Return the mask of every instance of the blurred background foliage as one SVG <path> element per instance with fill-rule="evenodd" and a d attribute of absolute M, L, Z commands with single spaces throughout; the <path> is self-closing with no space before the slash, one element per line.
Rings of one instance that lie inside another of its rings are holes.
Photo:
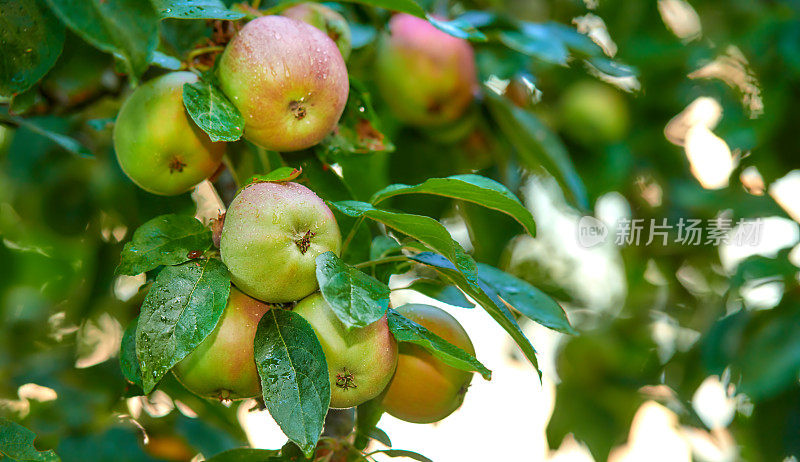
<path fill-rule="evenodd" d="M 800 125 L 800 5 L 797 1 L 697 0 L 624 1 L 620 0 L 478 0 L 420 2 L 425 9 L 453 17 L 476 10 L 498 15 L 484 30 L 490 41 L 475 45 L 480 78 L 504 97 L 485 95 L 458 124 L 436 130 L 400 126 L 377 95 L 372 98 L 381 129 L 396 148 L 390 153 L 306 152 L 282 157 L 291 165 L 301 165 L 309 185 L 326 199 L 365 198 L 388 183 L 418 183 L 429 178 L 473 171 L 497 179 L 521 194 L 537 219 L 538 238 L 520 237 L 522 229 L 507 217 L 443 199 L 410 195 L 394 199 L 391 207 L 441 218 L 480 262 L 500 265 L 561 299 L 581 336 L 561 338 L 549 379 L 557 382 L 555 407 L 546 433 L 551 447 L 558 447 L 568 434 L 586 445 L 596 461 L 620 455 L 635 416 L 646 401 L 657 401 L 677 417 L 680 427 L 698 430 L 715 450 L 693 450 L 695 460 L 779 460 L 800 454 L 800 298 L 797 249 L 800 187 L 781 195 L 776 183 L 798 182 L 799 155 L 796 130 Z M 235 409 L 193 397 L 171 378 L 151 398 L 132 398 L 115 357 L 125 327 L 136 317 L 144 293 L 137 290 L 141 282 L 113 276 L 122 246 L 137 226 L 160 213 L 196 213 L 190 194 L 166 199 L 139 190 L 120 172 L 109 141 L 114 116 L 130 87 L 113 59 L 67 31 L 63 55 L 40 83 L 0 108 L 0 321 L 0 413 L 36 432 L 38 449 L 55 449 L 64 461 L 189 460 L 199 452 L 209 456 L 247 443 Z M 602 246 L 587 250 L 573 245 L 577 219 L 586 213 L 605 220 L 623 217 L 661 220 L 769 217 L 761 247 L 743 253 L 713 245 Z M 709 185 L 700 165 L 694 163 L 686 129 L 667 125 L 701 96 L 712 100 L 694 117 L 720 119 L 707 127 L 730 151 L 710 172 L 726 172 L 727 185 Z M 371 90 L 377 38 L 389 17 L 387 12 L 354 4 L 332 4 L 353 24 L 355 49 L 348 64 L 352 77 Z M 282 162 L 241 141 L 229 149 L 228 169 L 215 183 L 228 200 L 236 190 L 233 178 Z M 160 52 L 178 58 L 202 43 L 212 27 L 204 21 L 162 20 Z M 547 24 L 577 25 L 622 66 L 598 57 L 581 59 L 585 44 Z M 714 387 L 728 414 L 709 411 L 699 391 Z M 525 21 L 532 34 L 515 35 L 502 30 L 508 21 Z M 72 136 L 86 151 L 67 146 L 41 131 Z M 151 66 L 144 80 L 165 71 Z M 339 165 L 340 178 L 326 163 Z"/>

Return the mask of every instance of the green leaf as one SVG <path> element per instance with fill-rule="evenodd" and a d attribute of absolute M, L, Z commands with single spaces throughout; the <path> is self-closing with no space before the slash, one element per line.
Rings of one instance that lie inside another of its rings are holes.
<path fill-rule="evenodd" d="M 0 418 L 0 456 L 5 456 L 12 460 L 24 462 L 57 462 L 61 459 L 51 450 L 40 452 L 36 450 L 33 443 L 36 438 L 36 434 L 24 427 L 16 423 L 4 418 Z"/>
<path fill-rule="evenodd" d="M 536 23 L 522 22 L 520 28 L 527 35 L 537 35 L 537 29 L 543 30 L 542 34 L 546 34 L 555 39 L 559 40 L 572 51 L 582 55 L 591 56 L 599 56 L 603 55 L 603 51 L 601 47 L 594 42 L 589 36 L 581 33 L 573 27 L 557 22 L 548 22 L 540 24 Z"/>
<path fill-rule="evenodd" d="M 364 216 L 387 226 L 420 241 L 432 249 L 442 254 L 453 263 L 458 270 L 463 274 L 466 281 L 477 288 L 477 269 L 474 261 L 450 235 L 441 223 L 429 217 L 417 215 L 393 212 L 374 208 L 371 204 L 357 201 L 341 201 L 332 203 L 335 208 L 346 215 L 353 217 L 359 217 Z"/>
<path fill-rule="evenodd" d="M 589 63 L 597 69 L 602 72 L 613 77 L 631 77 L 638 76 L 639 72 L 635 67 L 620 63 L 605 57 L 593 57 L 588 60 Z"/>
<path fill-rule="evenodd" d="M 505 302 L 530 319 L 542 325 L 561 332 L 573 335 L 577 333 L 572 327 L 562 307 L 552 298 L 537 288 L 528 283 L 489 265 L 478 263 L 479 278 L 493 289 Z"/>
<path fill-rule="evenodd" d="M 86 124 L 91 128 L 96 131 L 101 131 L 113 127 L 116 118 L 112 117 L 113 118 L 105 118 L 91 119 L 86 121 Z"/>
<path fill-rule="evenodd" d="M 67 151 L 82 158 L 94 158 L 93 154 L 89 150 L 74 139 L 65 135 L 53 132 L 42 127 L 29 119 L 22 118 L 6 115 L 5 109 L 0 109 L 0 120 L 6 120 L 25 128 L 43 137 L 48 139 Z"/>
<path fill-rule="evenodd" d="M 497 124 L 516 150 L 521 163 L 528 168 L 544 167 L 559 183 L 564 190 L 578 206 L 584 209 L 588 208 L 588 199 L 584 184 L 578 175 L 565 147 L 559 138 L 533 114 L 513 105 L 510 101 L 496 94 L 490 90 L 485 91 L 487 105 Z"/>
<path fill-rule="evenodd" d="M 384 412 L 382 405 L 383 394 L 357 406 L 356 413 L 356 437 L 353 445 L 360 450 L 365 449 L 368 445 L 371 437 L 376 426 Z"/>
<path fill-rule="evenodd" d="M 421 462 L 433 462 L 432 460 L 420 454 L 413 451 L 408 450 L 390 449 L 382 450 L 373 451 L 371 454 L 381 453 L 393 458 L 396 457 L 400 457 L 409 458 Z"/>
<path fill-rule="evenodd" d="M 319 255 L 316 259 L 316 273 L 322 295 L 342 322 L 348 329 L 370 325 L 381 318 L 388 308 L 390 291 L 389 287 L 376 279 L 345 263 L 333 252 L 329 251 Z"/>
<path fill-rule="evenodd" d="M 391 440 L 387 433 L 380 428 L 374 427 L 368 431 L 365 436 L 377 441 L 388 447 L 392 446 Z"/>
<path fill-rule="evenodd" d="M 151 0 L 158 13 L 162 19 L 170 18 L 183 19 L 208 19 L 237 20 L 243 18 L 244 14 L 232 11 L 226 8 L 222 1 L 218 0 Z"/>
<path fill-rule="evenodd" d="M 516 31 L 503 31 L 499 33 L 498 37 L 501 43 L 514 50 L 529 56 L 537 58 L 545 62 L 562 65 L 567 65 L 569 54 L 568 50 L 562 41 L 555 39 L 543 29 L 533 29 L 531 35 Z"/>
<path fill-rule="evenodd" d="M 270 309 L 259 322 L 254 344 L 256 363 L 261 381 L 264 402 L 271 415 L 289 439 L 299 446 L 307 457 L 312 454 L 322 431 L 325 416 L 330 403 L 330 385 L 326 361 L 322 347 L 311 325 L 298 314 L 283 309 Z"/>
<path fill-rule="evenodd" d="M 584 56 L 603 56 L 603 50 L 586 35 L 580 33 L 576 29 L 557 22 L 538 23 L 522 22 L 518 24 L 518 30 L 508 30 L 500 32 L 498 36 L 501 42 L 510 48 L 527 55 L 532 56 L 545 62 L 567 66 L 571 51 Z"/>
<path fill-rule="evenodd" d="M 136 334 L 138 322 L 138 316 L 129 324 L 124 333 L 121 342 L 119 359 L 120 365 L 123 375 L 127 380 L 140 388 L 143 388 L 142 379 L 142 372 L 136 352 Z"/>
<path fill-rule="evenodd" d="M 469 22 L 460 18 L 458 18 L 448 21 L 438 19 L 431 15 L 426 15 L 429 22 L 442 31 L 448 34 L 461 39 L 466 39 L 475 42 L 485 42 L 488 40 L 486 36 Z"/>
<path fill-rule="evenodd" d="M 478 372 L 487 380 L 491 380 L 491 372 L 472 355 L 445 340 L 421 325 L 403 316 L 394 309 L 388 309 L 388 322 L 389 328 L 397 341 L 411 343 L 422 347 L 448 365 L 469 372 Z"/>
<path fill-rule="evenodd" d="M 495 25 L 499 21 L 505 21 L 507 19 L 493 12 L 478 10 L 469 10 L 459 15 L 458 19 L 475 28 L 486 27 Z"/>
<path fill-rule="evenodd" d="M 370 248 L 369 260 L 377 260 L 391 256 L 402 256 L 402 251 L 403 245 L 398 242 L 393 238 L 385 235 L 380 235 L 373 238 Z M 393 274 L 401 274 L 407 272 L 410 268 L 410 262 L 406 261 L 393 261 L 385 263 L 370 265 L 367 272 L 380 281 L 388 284 L 390 279 Z"/>
<path fill-rule="evenodd" d="M 779 251 L 774 258 L 757 255 L 750 256 L 739 263 L 733 276 L 730 277 L 729 284 L 731 289 L 740 289 L 746 284 L 760 279 L 769 280 L 782 280 L 786 283 L 793 278 L 797 271 L 797 267 L 792 262 L 789 257 L 792 249 L 786 248 Z"/>
<path fill-rule="evenodd" d="M 35 85 L 25 91 L 17 94 L 12 97 L 7 111 L 11 114 L 22 115 L 26 114 L 44 101 L 40 93 L 38 86 Z"/>
<path fill-rule="evenodd" d="M 247 185 L 254 183 L 265 182 L 278 182 L 280 183 L 293 181 L 302 173 L 302 169 L 291 167 L 280 167 L 266 174 L 253 175 L 247 183 Z"/>
<path fill-rule="evenodd" d="M 243 117 L 239 111 L 230 101 L 216 84 L 213 77 L 205 73 L 197 82 L 184 84 L 183 91 L 183 100 L 186 108 L 191 117 L 198 126 L 208 134 L 212 141 L 236 141 L 242 137 L 245 123 Z"/>
<path fill-rule="evenodd" d="M 10 96 L 24 92 L 30 88 L 46 74 L 55 64 L 63 49 L 65 34 L 64 26 L 55 18 L 43 0 L 8 0 L 0 2 L 0 96 Z"/>
<path fill-rule="evenodd" d="M 474 304 L 468 300 L 459 289 L 452 285 L 447 284 L 435 279 L 420 278 L 412 282 L 406 289 L 413 290 L 449 305 L 464 308 L 474 308 Z"/>
<path fill-rule="evenodd" d="M 123 61 L 126 71 L 135 83 L 148 67 L 158 42 L 158 26 L 159 16 L 149 2 L 141 0 L 46 0 L 59 18 L 75 33 L 99 49 L 114 55 Z"/>
<path fill-rule="evenodd" d="M 248 448 L 236 448 L 219 453 L 208 459 L 206 459 L 206 462 L 277 462 L 285 460 L 283 457 L 279 456 L 279 450 L 271 450 Z"/>
<path fill-rule="evenodd" d="M 404 246 L 395 239 L 389 236 L 384 235 L 380 235 L 373 238 L 370 250 L 370 259 L 373 260 L 385 257 L 391 254 L 398 254 Z"/>
<path fill-rule="evenodd" d="M 132 276 L 152 270 L 162 265 L 176 265 L 190 260 L 189 253 L 193 251 L 204 251 L 212 247 L 211 231 L 195 218 L 190 216 L 170 214 L 157 217 L 150 220 L 139 227 L 134 233 L 131 241 L 126 243 L 121 253 L 120 262 L 116 269 L 116 274 L 122 274 Z"/>
<path fill-rule="evenodd" d="M 532 215 L 512 192 L 501 183 L 483 176 L 471 174 L 464 174 L 451 176 L 446 178 L 431 178 L 418 185 L 393 184 L 374 194 L 369 201 L 375 205 L 384 200 L 397 195 L 419 193 L 443 196 L 470 202 L 508 214 L 522 225 L 531 236 L 535 236 L 535 223 Z"/>
<path fill-rule="evenodd" d="M 167 266 L 158 275 L 143 303 L 136 334 L 137 356 L 140 362 L 145 393 L 150 393 L 162 377 L 175 365 L 195 349 L 215 328 L 225 308 L 230 290 L 230 278 L 227 269 L 221 261 L 213 258 L 200 261 L 192 261 L 176 266 Z"/>
<path fill-rule="evenodd" d="M 153 54 L 151 58 L 150 64 L 160 67 L 164 69 L 173 70 L 180 70 L 182 66 L 181 62 L 178 58 L 165 54 L 160 51 L 156 50 Z"/>
<path fill-rule="evenodd" d="M 455 285 L 479 304 L 510 335 L 520 348 L 525 356 L 533 366 L 541 380 L 541 372 L 539 368 L 535 350 L 520 328 L 513 315 L 491 287 L 480 281 L 477 287 L 466 280 L 463 275 L 453 267 L 452 263 L 442 256 L 431 252 L 422 252 L 409 258 L 430 267 L 437 271 L 441 277 Z"/>

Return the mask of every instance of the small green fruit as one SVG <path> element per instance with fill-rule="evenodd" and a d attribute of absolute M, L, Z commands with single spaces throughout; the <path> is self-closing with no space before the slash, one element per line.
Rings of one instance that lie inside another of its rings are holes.
<path fill-rule="evenodd" d="M 173 368 L 173 372 L 181 383 L 192 392 L 204 397 L 233 400 L 261 396 L 261 387 L 254 356 L 254 340 L 258 324 L 261 318 L 271 307 L 242 293 L 232 286 L 230 294 L 222 316 L 214 330 L 200 345 Z"/>
<path fill-rule="evenodd" d="M 571 86 L 566 90 L 560 103 L 560 121 L 565 132 L 575 140 L 589 146 L 616 142 L 622 139 L 628 131 L 630 120 L 627 104 L 620 91 L 607 84 L 595 81 L 582 81 Z"/>
<path fill-rule="evenodd" d="M 121 168 L 130 179 L 145 191 L 161 195 L 176 195 L 187 191 L 215 172 L 219 166 L 225 149 L 225 142 L 214 143 L 191 119 L 183 106 L 183 84 L 197 82 L 197 76 L 189 72 L 173 72 L 149 81 L 135 90 L 123 105 L 116 120 L 113 133 L 114 148 Z"/>
<path fill-rule="evenodd" d="M 367 326 L 348 330 L 319 292 L 300 301 L 293 310 L 311 324 L 315 331 L 324 351 L 329 371 L 331 390 L 331 408 L 347 408 L 356 406 L 377 396 L 383 391 L 391 378 L 397 364 L 398 346 L 388 328 L 386 316 Z"/>

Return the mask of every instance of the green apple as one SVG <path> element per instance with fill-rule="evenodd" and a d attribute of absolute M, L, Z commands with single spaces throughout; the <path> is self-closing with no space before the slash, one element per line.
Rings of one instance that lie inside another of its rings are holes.
<path fill-rule="evenodd" d="M 630 117 L 627 104 L 620 91 L 610 85 L 596 81 L 581 81 L 569 87 L 565 92 L 559 104 L 561 125 L 566 133 L 575 140 L 587 145 L 605 144 L 619 141 L 626 135 L 630 122 Z"/>
<path fill-rule="evenodd" d="M 333 214 L 324 202 L 313 191 L 297 183 L 281 183 L 261 182 L 248 185 L 233 200 L 226 214 L 220 241 L 220 250 L 222 259 L 229 269 L 232 281 L 242 291 L 255 298 L 268 302 L 281 303 L 299 300 L 318 289 L 315 258 L 328 250 L 339 255 L 341 248 L 341 234 Z"/>
<path fill-rule="evenodd" d="M 189 72 L 173 72 L 148 81 L 134 91 L 120 109 L 113 131 L 113 144 L 120 167 L 131 180 L 144 190 L 158 195 L 175 195 L 188 191 L 215 172 L 219 166 L 225 150 L 225 143 L 212 141 L 192 120 L 184 108 L 182 92 L 184 84 L 196 82 L 199 77 Z"/>
<path fill-rule="evenodd" d="M 348 330 L 319 292 L 300 301 L 293 310 L 304 318 L 313 328 L 322 346 L 328 366 L 331 389 L 331 408 L 347 408 L 356 406 L 377 396 L 384 390 L 391 378 L 397 364 L 398 347 L 396 341 L 389 331 L 386 316 L 367 326 Z"/>

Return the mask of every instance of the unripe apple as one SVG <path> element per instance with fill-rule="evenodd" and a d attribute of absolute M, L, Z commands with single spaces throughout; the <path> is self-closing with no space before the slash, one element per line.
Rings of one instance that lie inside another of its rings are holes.
<path fill-rule="evenodd" d="M 412 125 L 426 126 L 446 124 L 459 118 L 473 100 L 477 87 L 476 71 L 473 50 L 467 41 L 452 36 L 441 31 L 425 20 L 406 14 L 396 14 L 389 22 L 390 36 L 382 38 L 377 57 L 377 81 L 383 97 L 398 118 Z"/>
<path fill-rule="evenodd" d="M 334 129 L 344 109 L 349 90 L 348 75 L 344 60 L 335 43 L 322 31 L 301 21 L 281 16 L 264 16 L 251 21 L 229 43 L 220 59 L 218 74 L 221 88 L 243 115 L 245 122 L 244 134 L 247 139 L 267 149 L 278 151 L 295 151 L 314 146 Z"/>
<path fill-rule="evenodd" d="M 596 81 L 581 81 L 569 87 L 565 92 L 560 102 L 560 121 L 565 132 L 575 140 L 587 145 L 591 145 L 611 143 L 621 140 L 627 132 L 630 122 L 627 104 L 620 91 L 609 85 Z"/>
<path fill-rule="evenodd" d="M 121 107 L 115 123 L 113 134 L 114 147 L 119 164 L 125 174 L 141 188 L 155 194 L 166 195 L 176 195 L 187 191 L 216 171 L 220 164 L 225 148 L 225 143 L 212 141 L 191 119 L 183 105 L 183 84 L 197 82 L 198 76 L 189 72 L 173 72 L 148 81 L 136 89 Z"/>
<path fill-rule="evenodd" d="M 319 292 L 300 301 L 293 310 L 304 318 L 313 328 L 322 346 L 328 366 L 331 389 L 331 408 L 347 408 L 356 406 L 377 396 L 383 391 L 390 380 L 397 364 L 398 346 L 389 330 L 386 316 L 367 326 L 348 330 Z"/>
<path fill-rule="evenodd" d="M 236 196 L 229 207 L 225 217 L 220 243 L 221 258 L 228 268 L 233 282 L 239 289 L 251 296 L 267 302 L 281 303 L 299 300 L 318 289 L 315 258 L 328 250 L 339 255 L 341 248 L 341 234 L 332 212 L 313 191 L 297 183 L 280 183 L 262 182 L 249 185 Z"/>
<path fill-rule="evenodd" d="M 472 379 L 472 373 L 457 369 L 444 363 L 422 348 L 416 345 L 403 343 L 400 347 L 397 369 L 383 399 L 383 407 L 391 415 L 402 420 L 415 423 L 432 423 L 443 419 L 455 411 L 462 403 L 467 389 Z M 398 312 L 463 350 L 474 355 L 474 347 L 466 332 L 456 319 L 445 311 L 433 306 L 417 304 L 409 304 L 397 308 Z"/>
<path fill-rule="evenodd" d="M 230 294 L 222 316 L 214 330 L 200 345 L 173 368 L 173 372 L 181 383 L 188 389 L 198 395 L 211 398 L 232 400 L 255 397 L 262 393 L 254 356 L 254 340 L 258 324 L 262 316 L 269 310 L 270 306 L 246 295 L 231 286 Z"/>
<path fill-rule="evenodd" d="M 340 14 L 331 8 L 322 4 L 310 2 L 308 3 L 302 3 L 291 7 L 283 11 L 282 15 L 307 23 L 319 29 L 335 42 L 344 59 L 347 60 L 351 51 L 351 33 L 350 28 L 345 18 Z"/>

